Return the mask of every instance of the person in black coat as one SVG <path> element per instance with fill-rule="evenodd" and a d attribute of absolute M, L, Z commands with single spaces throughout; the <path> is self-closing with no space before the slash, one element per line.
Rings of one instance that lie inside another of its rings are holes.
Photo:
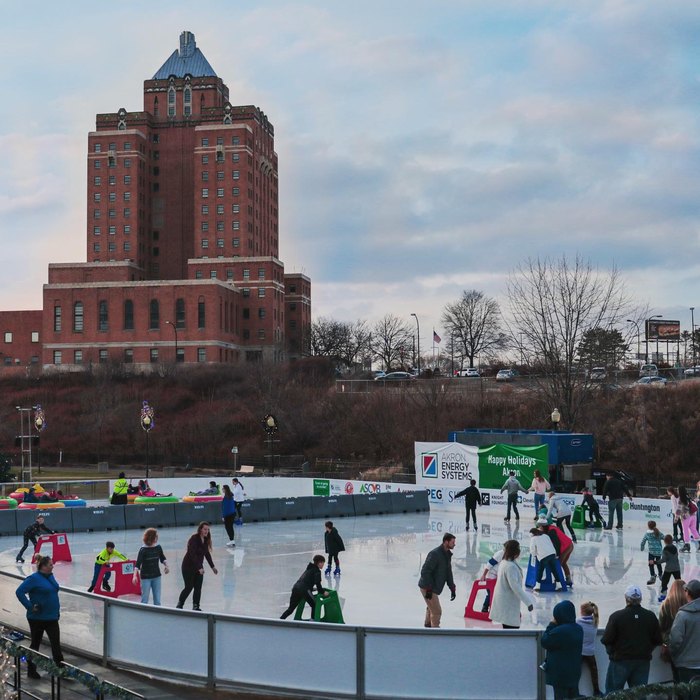
<path fill-rule="evenodd" d="M 466 522 L 466 530 L 469 531 L 470 527 L 470 514 L 471 514 L 475 531 L 477 529 L 476 512 L 476 506 L 482 504 L 481 495 L 476 485 L 476 482 L 473 478 L 470 482 L 470 486 L 459 492 L 454 495 L 455 499 L 465 496 Z"/>
<path fill-rule="evenodd" d="M 23 545 L 16 557 L 16 563 L 24 563 L 23 555 L 27 548 L 30 541 L 36 547 L 37 541 L 37 537 L 43 533 L 48 534 L 54 534 L 54 531 L 45 525 L 44 517 L 40 515 L 36 517 L 35 522 L 28 526 L 23 533 Z"/>
<path fill-rule="evenodd" d="M 325 571 L 325 576 L 330 576 L 332 563 L 334 558 L 336 566 L 333 573 L 336 577 L 341 573 L 338 555 L 340 552 L 345 551 L 344 543 L 338 531 L 334 526 L 332 521 L 326 521 L 324 537 L 325 543 L 325 551 L 328 555 L 328 560 L 327 567 Z"/>
<path fill-rule="evenodd" d="M 315 620 L 315 603 L 312 593 L 313 588 L 316 587 L 318 593 L 326 597 L 330 594 L 324 589 L 321 583 L 321 571 L 326 560 L 322 555 L 316 555 L 308 565 L 304 572 L 294 585 L 291 592 L 289 606 L 281 615 L 279 619 L 285 619 L 294 612 L 298 604 L 304 600 L 312 607 L 311 620 Z"/>

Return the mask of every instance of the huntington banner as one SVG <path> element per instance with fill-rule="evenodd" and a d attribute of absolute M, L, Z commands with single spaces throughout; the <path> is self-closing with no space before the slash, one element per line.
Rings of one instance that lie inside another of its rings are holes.
<path fill-rule="evenodd" d="M 531 447 L 519 447 L 501 444 L 481 448 L 457 443 L 437 443 L 415 442 L 415 460 L 416 484 L 429 490 L 431 503 L 450 504 L 454 499 L 454 494 L 468 487 L 472 478 L 480 489 L 499 490 L 508 478 L 510 471 L 514 471 L 524 488 L 529 488 L 535 469 L 539 470 L 544 477 L 548 479 L 548 445 L 542 445 Z"/>

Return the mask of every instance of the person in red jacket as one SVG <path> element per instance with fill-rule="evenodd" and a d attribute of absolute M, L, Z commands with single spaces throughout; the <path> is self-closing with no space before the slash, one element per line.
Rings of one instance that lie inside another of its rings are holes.
<path fill-rule="evenodd" d="M 206 559 L 214 574 L 218 574 L 211 555 L 212 542 L 209 522 L 201 522 L 196 532 L 188 539 L 187 550 L 182 562 L 181 569 L 185 586 L 181 592 L 176 607 L 182 609 L 186 600 L 193 591 L 193 610 L 197 611 L 201 610 L 200 603 L 204 572 L 204 559 Z"/>
<path fill-rule="evenodd" d="M 574 541 L 566 535 L 563 530 L 555 525 L 549 525 L 546 518 L 540 518 L 537 523 L 538 528 L 548 535 L 554 546 L 565 576 L 567 586 L 571 587 L 573 585 L 568 562 L 574 549 Z"/>

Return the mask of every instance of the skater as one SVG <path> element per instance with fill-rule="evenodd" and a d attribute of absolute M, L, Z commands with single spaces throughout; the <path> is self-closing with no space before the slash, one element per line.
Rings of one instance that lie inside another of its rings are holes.
<path fill-rule="evenodd" d="M 97 582 L 100 571 L 103 565 L 107 564 L 111 559 L 116 557 L 123 561 L 127 561 L 127 557 L 115 549 L 115 542 L 107 541 L 103 550 L 97 555 L 94 566 L 93 578 L 87 592 L 92 592 Z M 108 568 L 103 577 L 102 584 L 102 589 L 106 591 L 111 591 L 109 580 L 111 576 L 111 572 Z"/>
<path fill-rule="evenodd" d="M 529 491 L 534 492 L 534 497 L 535 521 L 537 521 L 539 517 L 538 513 L 545 503 L 546 494 L 550 489 L 550 484 L 541 474 L 539 470 L 535 470 L 533 479 Z"/>
<path fill-rule="evenodd" d="M 696 524 L 697 505 L 689 497 L 685 487 L 679 485 L 678 490 L 678 504 L 676 513 L 682 525 L 684 544 L 682 552 L 690 552 L 690 545 L 691 541 L 697 542 L 697 551 L 700 552 L 700 536 Z"/>
<path fill-rule="evenodd" d="M 574 605 L 571 601 L 566 600 L 559 603 L 553 608 L 553 619 L 547 627 L 541 638 L 541 645 L 547 652 L 545 664 L 545 674 L 546 684 L 553 686 L 554 700 L 562 700 L 579 697 L 578 689 L 581 672 L 583 637 L 583 630 L 576 622 L 576 613 Z"/>
<path fill-rule="evenodd" d="M 666 596 L 669 579 L 673 576 L 675 580 L 680 580 L 681 573 L 678 550 L 673 541 L 671 535 L 664 536 L 664 547 L 661 554 L 660 563 L 665 565 L 663 574 L 661 578 L 660 602 Z"/>
<path fill-rule="evenodd" d="M 546 518 L 538 520 L 536 527 L 548 535 L 553 544 L 563 570 L 565 577 L 567 586 L 571 587 L 573 584 L 569 567 L 568 562 L 574 549 L 574 543 L 561 529 L 554 525 L 549 525 Z"/>
<path fill-rule="evenodd" d="M 476 485 L 476 480 L 472 479 L 470 482 L 470 486 L 459 492 L 454 495 L 455 499 L 465 496 L 466 522 L 466 530 L 469 531 L 470 527 L 470 514 L 471 514 L 475 531 L 477 529 L 476 510 L 477 505 L 481 505 L 481 495 Z"/>
<path fill-rule="evenodd" d="M 112 505 L 127 505 L 128 501 L 128 496 L 129 484 L 125 477 L 125 474 L 123 471 L 119 473 L 118 479 L 115 483 L 113 493 L 110 501 Z"/>
<path fill-rule="evenodd" d="M 55 534 L 55 532 L 46 526 L 44 516 L 38 515 L 33 523 L 26 528 L 23 533 L 23 545 L 16 557 L 16 563 L 24 563 L 23 555 L 28 547 L 30 541 L 36 548 L 37 542 L 37 538 L 41 533 L 50 534 Z"/>
<path fill-rule="evenodd" d="M 52 573 L 53 569 L 53 562 L 51 557 L 45 556 L 39 560 L 37 571 L 26 578 L 16 589 L 16 595 L 19 601 L 27 609 L 27 620 L 30 628 L 31 638 L 30 649 L 38 651 L 45 631 L 46 631 L 51 647 L 53 661 L 60 666 L 64 662 L 60 644 L 60 630 L 58 621 L 60 616 L 59 585 Z M 35 663 L 27 659 L 27 673 L 29 678 L 40 679 Z"/>
<path fill-rule="evenodd" d="M 236 513 L 236 505 L 233 494 L 230 487 L 225 483 L 223 486 L 223 498 L 221 503 L 222 513 L 222 518 L 229 540 L 226 546 L 231 547 L 235 547 L 235 535 L 234 524 Z"/>
<path fill-rule="evenodd" d="M 504 551 L 503 558 L 499 566 L 499 571 L 494 592 L 494 597 L 490 612 L 490 621 L 502 624 L 503 629 L 519 629 L 521 622 L 520 604 L 524 604 L 531 613 L 534 608 L 532 597 L 523 588 L 523 573 L 517 561 L 521 554 L 520 545 L 517 540 L 509 540 L 504 543 Z"/>
<path fill-rule="evenodd" d="M 603 493 L 602 497 L 604 501 L 608 498 L 608 502 L 609 514 L 606 529 L 611 530 L 615 513 L 617 513 L 617 529 L 623 529 L 623 510 L 622 506 L 625 493 L 629 498 L 632 504 L 633 498 L 624 483 L 611 472 L 606 473 L 606 481 L 603 489 Z"/>
<path fill-rule="evenodd" d="M 599 621 L 599 613 L 598 606 L 593 602 L 589 601 L 581 604 L 580 609 L 580 616 L 576 621 L 583 631 L 582 661 L 588 668 L 590 673 L 594 696 L 601 696 L 599 681 L 597 664 L 595 654 L 595 645 Z"/>
<path fill-rule="evenodd" d="M 687 683 L 700 674 L 700 580 L 692 579 L 685 584 L 684 589 L 687 603 L 679 609 L 672 625 L 669 637 L 669 650 L 677 671 L 679 681 Z"/>
<path fill-rule="evenodd" d="M 335 565 L 334 576 L 339 576 L 341 573 L 338 555 L 340 552 L 345 551 L 344 543 L 338 531 L 334 526 L 332 521 L 325 521 L 325 530 L 324 535 L 325 547 L 325 551 L 328 555 L 327 567 L 325 571 L 325 576 L 330 576 L 333 561 L 335 558 Z"/>
<path fill-rule="evenodd" d="M 573 542 L 577 542 L 577 538 L 571 524 L 572 511 L 570 506 L 563 496 L 557 494 L 553 491 L 549 491 L 549 502 L 547 516 L 553 518 L 557 527 L 563 530 L 562 524 L 565 523 L 570 534 Z"/>
<path fill-rule="evenodd" d="M 481 581 L 492 580 L 497 579 L 499 565 L 503 558 L 505 550 L 502 548 L 494 553 L 488 561 L 484 570 L 480 578 Z M 489 612 L 491 601 L 490 591 L 487 588 L 485 600 L 482 606 L 481 612 L 485 613 Z"/>
<path fill-rule="evenodd" d="M 285 619 L 295 611 L 299 603 L 304 600 L 311 606 L 311 621 L 315 620 L 315 610 L 316 606 L 312 592 L 314 587 L 316 587 L 317 592 L 324 597 L 328 597 L 329 593 L 323 587 L 321 581 L 321 571 L 326 560 L 322 555 L 315 555 L 304 572 L 294 585 L 291 592 L 289 606 L 281 615 L 279 619 Z"/>
<path fill-rule="evenodd" d="M 648 523 L 648 529 L 641 542 L 640 548 L 642 552 L 648 543 L 648 564 L 650 577 L 646 585 L 655 585 L 657 576 L 656 577 L 655 566 L 660 580 L 662 576 L 661 558 L 663 546 L 663 536 L 658 529 L 655 521 L 651 520 Z"/>
<path fill-rule="evenodd" d="M 190 491 L 189 494 L 191 496 L 213 496 L 220 495 L 220 491 L 219 487 L 215 481 L 209 481 L 209 487 L 203 490 L 195 492 Z"/>
<path fill-rule="evenodd" d="M 203 521 L 199 525 L 196 532 L 188 540 L 186 553 L 182 561 L 181 570 L 185 586 L 180 594 L 176 607 L 182 609 L 186 600 L 193 591 L 193 610 L 200 611 L 201 590 L 204 576 L 204 559 L 206 559 L 214 574 L 219 574 L 211 556 L 212 542 L 209 522 Z"/>
<path fill-rule="evenodd" d="M 549 570 L 554 580 L 558 581 L 562 588 L 557 590 L 563 590 L 564 583 L 561 579 L 556 566 L 556 550 L 550 538 L 541 530 L 533 527 L 530 531 L 531 536 L 530 549 L 531 554 L 537 561 L 536 583 L 541 584 L 545 570 Z"/>
<path fill-rule="evenodd" d="M 679 505 L 678 496 L 678 492 L 676 488 L 672 487 L 668 487 L 666 490 L 667 495 L 670 499 L 671 503 L 671 510 L 673 521 L 673 539 L 674 543 L 683 541 L 682 526 L 680 519 L 675 515 Z"/>
<path fill-rule="evenodd" d="M 666 658 L 670 660 L 674 682 L 678 682 L 678 672 L 668 649 L 670 633 L 672 626 L 679 609 L 686 603 L 686 598 L 684 588 L 686 583 L 681 579 L 676 579 L 671 585 L 669 594 L 663 602 L 659 611 L 659 621 L 663 642 L 663 646 L 667 648 L 662 650 L 662 659 L 666 654 Z"/>
<path fill-rule="evenodd" d="M 242 503 L 246 500 L 246 496 L 243 485 L 235 476 L 232 480 L 232 488 L 237 517 L 236 524 L 238 525 L 242 525 Z"/>
<path fill-rule="evenodd" d="M 511 507 L 513 510 L 515 515 L 515 519 L 519 521 L 519 513 L 517 507 L 518 492 L 528 493 L 527 491 L 520 483 L 516 477 L 515 472 L 511 470 L 509 473 L 509 477 L 501 488 L 500 493 L 507 491 L 507 513 L 504 521 L 509 522 L 511 518 Z"/>
<path fill-rule="evenodd" d="M 158 543 L 158 533 L 156 528 L 149 528 L 144 531 L 142 540 L 143 544 L 138 553 L 132 581 L 135 586 L 138 582 L 139 575 L 141 580 L 141 604 L 148 604 L 150 591 L 153 595 L 153 605 L 161 606 L 161 578 L 160 563 L 162 563 L 164 573 L 168 575 L 169 569 L 162 548 Z"/>
<path fill-rule="evenodd" d="M 422 566 L 418 586 L 426 607 L 424 622 L 424 627 L 439 628 L 442 612 L 439 597 L 446 583 L 451 591 L 451 602 L 456 599 L 456 588 L 453 577 L 451 561 L 452 553 L 456 543 L 456 537 L 450 533 L 444 533 L 442 540 L 442 544 L 429 552 Z"/>
<path fill-rule="evenodd" d="M 583 498 L 581 503 L 581 507 L 586 507 L 588 512 L 589 522 L 585 527 L 596 527 L 603 524 L 602 515 L 601 517 L 599 506 L 590 488 L 585 487 L 582 492 Z"/>

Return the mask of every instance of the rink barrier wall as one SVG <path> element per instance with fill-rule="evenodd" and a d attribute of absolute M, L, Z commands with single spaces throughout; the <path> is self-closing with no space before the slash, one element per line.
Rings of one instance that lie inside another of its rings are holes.
<path fill-rule="evenodd" d="M 63 648 L 101 663 L 166 678 L 170 681 L 309 698 L 336 698 L 352 700 L 426 700 L 444 696 L 457 700 L 482 700 L 486 689 L 492 700 L 544 700 L 552 697 L 551 688 L 544 685 L 544 674 L 537 669 L 545 658 L 541 645 L 542 631 L 486 629 L 401 629 L 288 621 L 186 611 L 94 596 L 75 589 L 61 588 L 61 633 Z M 14 592 L 24 577 L 14 573 L 0 572 L 0 599 L 7 602 L 0 611 L 0 624 L 28 633 L 24 607 L 15 601 Z M 671 680 L 670 665 L 660 660 L 657 648 L 651 662 L 650 683 Z M 601 642 L 596 643 L 596 654 L 600 679 L 603 683 L 609 661 Z M 588 671 L 584 667 L 579 688 L 583 696 L 593 694 Z M 441 669 L 438 659 L 459 659 L 463 661 Z M 235 663 L 231 662 L 231 650 L 235 650 Z M 274 657 L 269 651 L 273 640 Z"/>
<path fill-rule="evenodd" d="M 0 536 L 12 536 L 21 535 L 26 527 L 32 523 L 38 515 L 44 516 L 47 527 L 55 531 L 68 533 L 77 532 L 192 526 L 202 521 L 217 522 L 221 521 L 221 502 L 207 502 L 203 503 L 178 503 L 87 506 L 82 508 L 71 508 L 36 510 L 0 510 Z M 257 522 L 346 517 L 411 512 L 426 512 L 430 510 L 427 491 L 381 493 L 362 495 L 312 496 L 248 500 L 242 503 L 243 522 Z"/>

